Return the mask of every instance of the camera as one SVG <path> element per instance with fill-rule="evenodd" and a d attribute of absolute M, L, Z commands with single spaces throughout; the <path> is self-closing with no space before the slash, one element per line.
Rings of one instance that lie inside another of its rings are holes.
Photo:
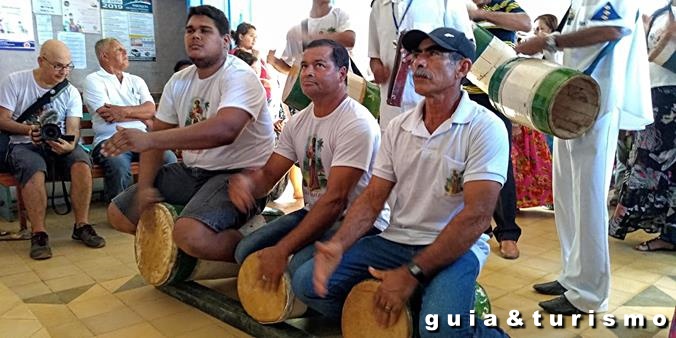
<path fill-rule="evenodd" d="M 52 123 L 49 123 L 42 125 L 40 129 L 41 137 L 43 141 L 56 141 L 63 136 L 60 127 L 56 124 Z"/>

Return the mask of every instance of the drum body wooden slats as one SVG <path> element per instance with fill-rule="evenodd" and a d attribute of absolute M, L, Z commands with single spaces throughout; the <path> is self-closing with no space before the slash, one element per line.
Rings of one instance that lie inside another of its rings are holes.
<path fill-rule="evenodd" d="M 492 76 L 497 68 L 504 63 L 516 57 L 517 55 L 513 48 L 501 41 L 485 29 L 475 24 L 473 30 L 477 47 L 476 52 L 477 56 L 467 77 L 472 83 L 481 89 L 484 93 L 488 93 L 489 84 Z"/>
<path fill-rule="evenodd" d="M 517 123 L 563 139 L 570 139 L 578 137 L 591 128 L 599 115 L 601 92 L 598 83 L 591 77 L 573 69 L 565 68 L 553 63 L 538 59 L 520 57 L 509 60 L 496 69 L 490 81 L 488 94 L 494 106 L 499 111 L 511 120 Z"/>
<path fill-rule="evenodd" d="M 265 324 L 278 323 L 290 318 L 298 317 L 305 313 L 307 307 L 295 297 L 291 288 L 291 282 L 289 274 L 285 272 L 280 282 L 278 288 L 275 292 L 270 292 L 262 289 L 260 284 L 259 273 L 260 261 L 256 251 L 246 258 L 241 267 L 238 275 L 237 286 L 238 297 L 245 311 L 253 318 L 259 322 Z"/>
<path fill-rule="evenodd" d="M 236 276 L 239 268 L 237 264 L 217 261 L 201 260 L 190 256 L 178 249 L 173 240 L 173 234 L 174 222 L 177 216 L 175 208 L 169 204 L 163 203 L 158 203 L 143 213 L 137 227 L 135 242 L 135 249 L 137 265 L 141 275 L 149 285 L 159 286 L 187 280 L 192 280 L 226 278 Z M 261 225 L 266 222 L 259 214 L 241 228 L 250 229 L 254 223 Z"/>

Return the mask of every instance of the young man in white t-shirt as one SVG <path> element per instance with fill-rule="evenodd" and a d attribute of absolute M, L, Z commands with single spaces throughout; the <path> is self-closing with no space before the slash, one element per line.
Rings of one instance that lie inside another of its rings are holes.
<path fill-rule="evenodd" d="M 243 239 L 236 248 L 235 257 L 240 264 L 249 255 L 259 250 L 260 263 L 259 278 L 274 290 L 287 267 L 292 276 L 297 268 L 312 257 L 314 249 L 312 244 L 315 240 L 328 237 L 329 230 L 357 195 L 366 187 L 380 142 L 380 133 L 376 120 L 364 106 L 347 96 L 346 80 L 350 57 L 346 49 L 333 40 L 322 39 L 311 42 L 303 54 L 301 65 L 301 89 L 313 101 L 309 106 L 291 118 L 282 132 L 277 146 L 265 166 L 255 171 L 231 176 L 229 193 L 233 202 L 242 212 L 246 212 L 257 198 L 263 197 L 291 167 L 294 163 L 299 162 L 303 175 L 303 192 L 305 200 L 305 208 L 279 218 Z M 374 223 L 375 227 L 380 230 L 386 228 L 389 214 L 386 208 Z"/>
<path fill-rule="evenodd" d="M 186 52 L 194 64 L 174 74 L 165 86 L 158 111 L 154 118 L 154 130 L 148 133 L 135 129 L 118 128 L 118 132 L 105 143 L 102 152 L 107 156 L 114 156 L 127 151 L 141 152 L 141 165 L 138 183 L 113 199 L 108 210 L 109 221 L 118 230 L 134 234 L 141 211 L 162 198 L 168 203 L 186 205 L 175 223 L 173 234 L 175 242 L 180 249 L 194 257 L 212 260 L 234 261 L 233 254 L 235 246 L 242 236 L 236 229 L 264 208 L 267 198 L 263 196 L 257 200 L 256 207 L 244 213 L 238 211 L 228 198 L 228 176 L 243 169 L 261 167 L 272 152 L 274 137 L 271 118 L 268 112 L 265 91 L 253 70 L 241 60 L 224 52 L 230 44 L 228 20 L 221 11 L 211 6 L 190 7 L 184 38 Z M 182 149 L 183 163 L 162 166 L 163 150 Z"/>
<path fill-rule="evenodd" d="M 72 238 L 81 241 L 87 246 L 99 248 L 105 245 L 104 239 L 98 236 L 88 221 L 89 208 L 92 188 L 91 163 L 88 155 L 79 145 L 80 121 L 82 114 L 82 103 L 79 92 L 73 85 L 68 84 L 63 91 L 41 107 L 24 124 L 16 121 L 25 111 L 47 92 L 66 79 L 73 67 L 70 52 L 65 44 L 57 40 L 48 40 L 42 46 L 38 60 L 38 68 L 31 70 L 12 73 L 0 83 L 0 131 L 11 135 L 8 161 L 12 172 L 16 177 L 22 187 L 22 196 L 32 230 L 30 257 L 34 259 L 46 259 L 52 256 L 48 236 L 45 230 L 45 216 L 47 204 L 45 185 L 46 176 L 54 178 L 57 174 L 52 169 L 62 170 L 61 174 L 71 178 L 71 196 L 75 221 Z M 64 136 L 54 140 L 43 140 L 40 129 L 48 124 L 55 124 Z M 66 136 L 74 137 L 68 141 Z"/>
<path fill-rule="evenodd" d="M 419 322 L 418 334 L 422 337 L 506 337 L 501 330 L 484 326 L 482 320 L 470 325 L 476 279 L 490 252 L 485 231 L 488 227 L 502 185 L 505 181 L 509 154 L 506 130 L 500 119 L 472 101 L 461 88 L 461 81 L 469 72 L 475 53 L 474 45 L 459 30 L 442 27 L 427 34 L 419 30 L 408 31 L 403 38 L 403 46 L 412 53 L 415 90 L 426 98 L 412 110 L 395 118 L 386 129 L 369 184 L 351 206 L 340 228 L 329 241 L 317 243 L 315 258 L 300 267 L 292 283 L 294 294 L 310 307 L 329 317 L 340 317 L 346 296 L 354 285 L 370 277 L 382 281 L 374 297 L 373 313 L 380 326 L 391 326 L 397 320 L 416 288 L 420 288 L 422 294 L 419 317 L 412 320 Z M 361 238 L 376 218 L 390 196 L 394 203 L 389 227 L 380 235 Z M 461 318 L 458 326 L 442 325 L 435 331 L 425 330 L 425 318 L 430 315 L 457 315 Z"/>
<path fill-rule="evenodd" d="M 294 63 L 300 59 L 305 45 L 311 41 L 317 39 L 331 39 L 341 44 L 346 48 L 350 48 L 354 47 L 356 34 L 351 27 L 349 15 L 344 11 L 339 8 L 332 7 L 329 0 L 312 0 L 312 5 L 309 17 L 299 24 L 294 26 L 287 32 L 286 41 L 286 46 L 280 59 L 275 56 L 275 50 L 271 50 L 268 54 L 267 61 L 278 71 L 285 74 L 288 73 Z M 305 22 L 307 22 L 307 32 L 303 27 Z"/>
<path fill-rule="evenodd" d="M 105 38 L 98 41 L 95 45 L 95 50 L 101 69 L 85 77 L 83 99 L 92 117 L 94 133 L 94 147 L 91 155 L 94 163 L 101 165 L 105 169 L 104 186 L 105 201 L 109 201 L 131 185 L 133 181 L 130 168 L 132 161 L 138 161 L 139 153 L 128 152 L 112 157 L 104 157 L 100 152 L 104 142 L 115 133 L 118 126 L 146 131 L 147 127 L 144 121 L 152 119 L 155 113 L 155 105 L 152 97 L 145 82 L 141 77 L 124 72 L 129 64 L 126 50 L 119 41 L 113 38 Z M 166 151 L 164 155 L 165 163 L 171 163 L 176 162 L 176 155 L 171 151 Z"/>

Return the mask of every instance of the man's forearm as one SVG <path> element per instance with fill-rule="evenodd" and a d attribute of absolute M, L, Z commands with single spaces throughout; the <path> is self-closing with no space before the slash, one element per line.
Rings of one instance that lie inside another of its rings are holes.
<path fill-rule="evenodd" d="M 152 119 L 155 113 L 155 104 L 151 102 L 146 102 L 142 104 L 135 106 L 128 106 L 127 109 L 128 110 L 126 115 L 127 119 L 134 120 L 145 120 Z"/>
<path fill-rule="evenodd" d="M 451 264 L 468 251 L 490 224 L 492 213 L 476 212 L 464 209 L 447 225 L 434 242 L 421 251 L 413 260 L 421 267 L 425 275 L 432 276 L 445 267 Z"/>
<path fill-rule="evenodd" d="M 355 44 L 355 33 L 352 31 L 345 31 L 343 32 L 325 33 L 319 34 L 315 34 L 310 37 L 312 40 L 321 39 L 328 39 L 333 40 L 339 43 L 346 48 L 353 48 Z"/>
<path fill-rule="evenodd" d="M 558 48 L 573 48 L 584 47 L 619 39 L 629 33 L 624 31 L 622 27 L 593 27 L 574 32 L 560 35 L 554 36 Z"/>
<path fill-rule="evenodd" d="M 473 17 L 475 21 L 485 20 L 490 22 L 501 28 L 503 28 L 512 31 L 520 31 L 527 32 L 531 30 L 531 21 L 529 16 L 524 13 L 509 13 L 481 10 L 477 10 L 475 16 Z"/>
<path fill-rule="evenodd" d="M 230 144 L 238 137 L 242 130 L 232 130 L 222 124 L 217 116 L 195 124 L 185 127 L 150 132 L 150 136 L 152 141 L 153 149 L 163 150 L 182 149 L 186 150 L 205 149 L 217 147 Z"/>
<path fill-rule="evenodd" d="M 317 202 L 293 231 L 279 241 L 278 245 L 287 252 L 293 253 L 316 240 L 333 225 L 345 208 L 348 200 L 337 198 L 327 198 L 325 194 Z"/>
<path fill-rule="evenodd" d="M 330 239 L 339 243 L 345 252 L 350 247 L 360 238 L 370 230 L 384 206 L 384 202 L 380 204 L 377 199 L 371 197 L 367 189 L 353 202 L 337 233 Z"/>
<path fill-rule="evenodd" d="M 31 130 L 31 126 L 26 124 L 18 123 L 13 120 L 2 120 L 0 123 L 0 130 L 8 134 L 19 135 L 24 135 L 28 136 Z"/>
<path fill-rule="evenodd" d="M 157 173 L 159 169 L 163 164 L 164 150 L 150 150 L 140 154 L 139 168 L 138 187 L 141 188 L 147 188 L 154 187 L 154 183 Z"/>

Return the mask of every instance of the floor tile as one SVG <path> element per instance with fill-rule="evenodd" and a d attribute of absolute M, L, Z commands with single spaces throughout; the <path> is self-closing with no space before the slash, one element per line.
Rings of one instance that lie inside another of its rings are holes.
<path fill-rule="evenodd" d="M 65 338 L 81 338 L 92 337 L 94 336 L 90 330 L 80 321 L 74 321 L 52 327 L 47 327 L 47 330 L 52 337 Z"/>
<path fill-rule="evenodd" d="M 208 326 L 212 324 L 211 320 L 204 314 L 196 310 L 190 310 L 155 319 L 151 321 L 151 324 L 164 335 L 169 337 L 173 337 Z"/>
<path fill-rule="evenodd" d="M 77 318 L 67 306 L 63 304 L 29 304 L 28 306 L 44 327 L 52 327 L 57 326 L 79 320 Z"/>
<path fill-rule="evenodd" d="M 105 295 L 79 302 L 75 302 L 68 304 L 68 306 L 77 318 L 81 319 L 112 311 L 118 309 L 126 307 L 122 302 L 112 295 Z"/>
<path fill-rule="evenodd" d="M 120 329 L 144 322 L 143 318 L 130 309 L 125 307 L 105 313 L 82 319 L 82 322 L 88 327 L 90 331 L 96 335 L 98 335 Z"/>
<path fill-rule="evenodd" d="M 78 273 L 78 274 L 67 276 L 45 281 L 47 285 L 53 292 L 57 292 L 72 289 L 77 287 L 81 287 L 88 286 L 94 284 L 94 280 L 84 273 Z"/>
<path fill-rule="evenodd" d="M 29 337 L 37 332 L 43 327 L 37 319 L 8 319 L 0 318 L 0 338 L 16 338 Z"/>
<path fill-rule="evenodd" d="M 131 337 L 154 338 L 161 338 L 165 337 L 156 329 L 150 324 L 146 322 L 142 323 L 131 326 L 121 329 L 106 333 L 98 336 L 100 338 L 127 338 Z"/>

